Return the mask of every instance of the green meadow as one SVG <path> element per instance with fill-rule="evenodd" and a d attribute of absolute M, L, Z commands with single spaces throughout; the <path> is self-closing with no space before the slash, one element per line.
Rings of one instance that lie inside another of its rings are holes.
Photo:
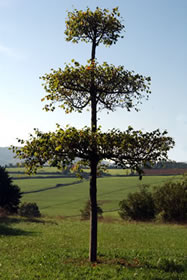
<path fill-rule="evenodd" d="M 126 197 L 128 193 L 136 191 L 141 184 L 150 184 L 152 188 L 161 184 L 168 180 L 180 179 L 180 177 L 152 176 L 145 176 L 141 181 L 136 177 L 119 177 L 121 171 L 117 170 L 118 174 L 113 173 L 109 176 L 98 178 L 98 200 L 104 212 L 104 218 L 99 220 L 98 233 L 98 263 L 89 264 L 88 259 L 89 235 L 89 221 L 80 221 L 80 210 L 88 199 L 89 189 L 89 181 L 76 178 L 46 178 L 29 177 L 29 179 L 17 179 L 13 182 L 20 187 L 23 194 L 22 201 L 33 202 L 37 203 L 43 216 L 39 219 L 28 219 L 17 216 L 5 218 L 0 217 L 0 280 L 64 280 L 68 279 L 79 280 L 93 280 L 98 279 L 105 280 L 109 279 L 130 280 L 134 279 L 141 280 L 187 280 L 187 225 L 125 222 L 120 219 L 117 211 L 119 202 Z"/>
<path fill-rule="evenodd" d="M 22 192 L 25 192 L 22 199 L 23 202 L 35 202 L 38 204 L 42 214 L 51 216 L 72 216 L 80 214 L 80 209 L 83 208 L 85 203 L 89 197 L 89 180 L 81 180 L 77 178 L 44 178 L 36 179 L 33 178 L 29 179 L 18 179 L 14 182 L 20 187 Z M 119 201 L 125 198 L 129 192 L 133 192 L 137 190 L 139 185 L 144 184 L 149 184 L 152 186 L 158 185 L 169 179 L 174 179 L 173 177 L 159 176 L 145 176 L 141 181 L 136 177 L 127 177 L 109 176 L 107 177 L 98 178 L 98 201 L 104 211 L 111 211 L 109 215 L 119 215 L 113 210 L 118 209 Z"/>
<path fill-rule="evenodd" d="M 116 220 L 100 221 L 98 231 L 98 263 L 89 264 L 88 259 L 89 223 L 78 219 L 46 218 L 34 220 L 16 218 L 1 219 L 0 228 L 0 279 L 13 280 L 70 280 L 89 280 L 98 279 L 105 280 L 109 279 L 130 280 L 134 279 L 141 280 L 187 280 L 187 230 L 186 226 L 178 225 L 160 225 L 148 223 L 127 223 Z"/>
<path fill-rule="evenodd" d="M 45 167 L 38 169 L 39 174 L 40 173 L 42 172 L 45 173 L 49 173 L 47 172 L 53 173 L 60 172 L 58 168 L 54 167 Z M 7 169 L 7 171 L 12 172 L 25 172 L 25 171 L 24 167 L 10 167 L 5 169 Z"/>

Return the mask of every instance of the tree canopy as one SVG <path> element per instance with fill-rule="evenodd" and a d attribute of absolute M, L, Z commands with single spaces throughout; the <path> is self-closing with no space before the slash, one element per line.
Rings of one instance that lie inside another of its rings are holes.
<path fill-rule="evenodd" d="M 174 142 L 171 137 L 168 137 L 166 131 L 161 133 L 158 129 L 154 131 L 144 133 L 138 129 L 137 131 L 130 127 L 125 131 L 121 131 L 117 129 L 113 129 L 104 133 L 99 128 L 94 135 L 88 127 L 79 130 L 74 127 L 68 127 L 64 130 L 58 126 L 56 131 L 44 133 L 36 129 L 34 135 L 31 135 L 29 141 L 18 140 L 24 145 L 21 149 L 13 148 L 19 158 L 25 159 L 24 160 L 29 173 L 35 172 L 40 167 L 47 163 L 52 166 L 56 166 L 60 168 L 71 165 L 77 157 L 82 159 L 82 164 L 88 165 L 93 155 L 92 150 L 92 143 L 95 142 L 97 146 L 97 155 L 95 155 L 97 163 L 103 160 L 112 160 L 119 166 L 123 168 L 132 168 L 141 174 L 143 165 L 144 166 L 167 157 L 167 153 L 172 146 L 173 148 Z"/>
<path fill-rule="evenodd" d="M 92 83 L 92 76 L 94 73 L 94 90 L 96 94 L 96 103 L 98 107 L 98 110 L 105 109 L 113 111 L 118 107 L 126 108 L 128 110 L 134 107 L 137 111 L 137 106 L 141 101 L 144 98 L 148 99 L 150 92 L 150 84 L 151 78 L 143 76 L 127 70 L 122 66 L 115 67 L 114 65 L 110 65 L 105 62 L 101 66 L 97 63 L 91 63 L 85 66 L 73 61 L 74 65 L 66 65 L 64 69 L 52 70 L 52 72 L 41 77 L 44 81 L 43 86 L 48 94 L 42 99 L 50 102 L 49 104 L 45 105 L 44 109 L 53 111 L 57 103 L 61 104 L 58 106 L 64 109 L 66 113 L 74 111 L 82 112 L 84 108 L 91 104 L 90 88 Z"/>
<path fill-rule="evenodd" d="M 13 184 L 12 180 L 9 176 L 8 173 L 5 168 L 0 166 L 0 207 L 11 213 L 13 213 L 17 212 L 22 194 L 18 186 Z"/>
<path fill-rule="evenodd" d="M 98 6 L 95 11 L 91 11 L 88 7 L 85 11 L 74 9 L 73 12 L 68 12 L 68 16 L 66 22 L 66 28 L 65 33 L 67 41 L 71 41 L 74 43 L 78 43 L 79 40 L 83 41 L 87 43 L 89 42 L 93 43 L 94 41 L 97 46 L 101 43 L 107 46 L 109 46 L 116 43 L 119 37 L 123 37 L 120 32 L 124 29 L 124 25 L 121 22 L 120 18 L 120 14 L 117 7 L 113 8 L 112 12 L 107 9 L 100 9 Z"/>

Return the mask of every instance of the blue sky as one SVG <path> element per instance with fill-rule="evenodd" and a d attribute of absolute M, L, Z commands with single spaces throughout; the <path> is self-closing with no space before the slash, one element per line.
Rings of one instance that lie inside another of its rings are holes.
<path fill-rule="evenodd" d="M 73 8 L 82 9 L 89 7 L 94 10 L 96 6 L 111 9 L 118 6 L 125 25 L 125 36 L 115 45 L 109 48 L 101 46 L 97 49 L 97 58 L 99 62 L 107 61 L 116 65 L 124 65 L 128 69 L 152 78 L 151 97 L 140 106 L 141 112 L 130 112 L 120 109 L 113 113 L 102 112 L 99 116 L 101 124 L 104 130 L 115 127 L 124 130 L 130 125 L 137 129 L 148 131 L 158 128 L 162 130 L 166 129 L 176 142 L 176 146 L 169 154 L 170 159 L 178 161 L 187 161 L 187 65 L 187 0 L 158 0 L 154 1 L 146 0 L 117 0 L 113 1 L 99 0 L 73 0 L 66 1 L 60 0 L 0 0 L 0 132 L 0 146 L 17 145 L 16 137 L 26 139 L 35 127 L 43 131 L 54 130 L 56 122 L 63 126 L 69 124 L 80 128 L 91 123 L 88 111 L 82 114 L 75 113 L 67 115 L 60 109 L 52 113 L 47 113 L 42 110 L 41 98 L 45 95 L 39 77 L 45 73 L 49 73 L 51 68 L 63 67 L 65 62 L 70 62 L 72 58 L 84 64 L 90 57 L 90 45 L 85 43 L 75 44 L 65 41 L 65 21 L 67 10 L 71 11 Z"/>

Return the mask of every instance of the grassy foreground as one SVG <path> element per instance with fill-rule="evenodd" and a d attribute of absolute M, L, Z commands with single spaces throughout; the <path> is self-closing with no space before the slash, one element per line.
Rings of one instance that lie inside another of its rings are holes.
<path fill-rule="evenodd" d="M 161 225 L 141 223 L 127 223 L 116 221 L 109 222 L 103 221 L 99 223 L 98 242 L 98 263 L 90 264 L 88 260 L 89 223 L 77 220 L 47 219 L 42 219 L 34 221 L 25 219 L 15 218 L 1 218 L 0 225 L 0 279 L 13 280 L 67 280 L 65 279 L 82 280 L 109 279 L 130 280 L 135 279 L 140 280 L 183 280 L 187 279 L 187 227 L 178 225 Z"/>
<path fill-rule="evenodd" d="M 148 223 L 127 223 L 120 221 L 117 211 L 106 212 L 118 208 L 119 201 L 126 197 L 128 193 L 136 191 L 139 184 L 150 184 L 154 186 L 159 185 L 168 179 L 175 180 L 180 177 L 152 176 L 145 176 L 141 182 L 137 177 L 120 177 L 114 176 L 98 178 L 98 199 L 104 211 L 104 219 L 99 222 L 98 237 L 98 263 L 90 264 L 88 260 L 89 228 L 89 222 L 81 221 L 77 218 L 62 219 L 58 216 L 72 216 L 80 214 L 80 210 L 88 199 L 89 189 L 89 180 L 80 181 L 76 178 L 40 178 L 18 179 L 14 181 L 24 193 L 22 201 L 37 202 L 41 212 L 46 218 L 31 220 L 16 217 L 0 218 L 0 280 L 80 280 L 110 279 L 123 280 L 187 280 L 187 227 L 180 225 L 163 225 Z"/>

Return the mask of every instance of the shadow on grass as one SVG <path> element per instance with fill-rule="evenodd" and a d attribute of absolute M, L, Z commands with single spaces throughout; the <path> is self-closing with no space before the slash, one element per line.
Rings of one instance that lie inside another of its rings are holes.
<path fill-rule="evenodd" d="M 35 232 L 27 231 L 19 229 L 13 228 L 12 228 L 8 225 L 4 224 L 0 224 L 0 236 L 26 236 L 34 235 L 37 233 Z"/>
<path fill-rule="evenodd" d="M 75 182 L 64 184 L 56 184 L 55 186 L 49 187 L 44 188 L 31 191 L 28 191 L 22 193 L 25 195 L 33 193 L 43 192 L 46 191 L 59 188 L 69 186 L 73 186 L 81 183 L 83 181 L 81 180 Z"/>
<path fill-rule="evenodd" d="M 16 236 L 25 235 L 25 236 L 38 234 L 39 233 L 24 230 L 16 228 L 11 227 L 12 224 L 26 223 L 30 223 L 49 224 L 58 224 L 54 221 L 47 221 L 42 219 L 34 218 L 29 218 L 15 217 L 3 216 L 5 217 L 0 217 L 0 235 L 9 236 Z"/>
<path fill-rule="evenodd" d="M 28 218 L 16 216 L 15 217 L 9 216 L 3 216 L 5 217 L 0 217 L 0 227 L 2 223 L 3 224 L 8 225 L 12 224 L 25 223 L 30 223 L 47 224 L 56 224 L 56 222 L 51 220 L 44 220 L 41 218 Z"/>

